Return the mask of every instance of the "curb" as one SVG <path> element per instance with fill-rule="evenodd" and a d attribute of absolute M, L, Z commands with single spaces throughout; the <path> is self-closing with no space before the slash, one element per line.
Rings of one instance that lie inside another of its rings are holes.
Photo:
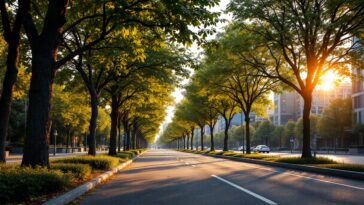
<path fill-rule="evenodd" d="M 229 156 L 219 155 L 201 154 L 201 155 L 213 157 L 218 158 L 228 159 L 229 160 L 243 162 L 262 165 L 265 165 L 273 167 L 277 167 L 294 170 L 314 173 L 332 176 L 345 178 L 350 179 L 363 180 L 364 182 L 364 173 L 360 172 L 341 170 L 337 169 L 323 168 L 311 166 L 294 164 L 284 163 L 278 162 L 274 162 L 259 160 L 243 158 L 233 157 Z M 198 154 L 200 153 L 184 152 L 187 153 Z"/>
<path fill-rule="evenodd" d="M 85 193 L 95 188 L 96 186 L 97 185 L 106 180 L 124 168 L 129 165 L 136 159 L 144 153 L 144 152 L 140 154 L 112 169 L 100 175 L 81 185 L 57 197 L 49 200 L 46 202 L 42 204 L 45 205 L 62 205 L 66 204 L 79 197 Z"/>

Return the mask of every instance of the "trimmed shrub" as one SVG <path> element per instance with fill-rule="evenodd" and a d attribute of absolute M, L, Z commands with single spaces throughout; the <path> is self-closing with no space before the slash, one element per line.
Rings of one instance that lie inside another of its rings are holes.
<path fill-rule="evenodd" d="M 62 190 L 68 183 L 69 185 L 70 177 L 58 170 L 49 170 L 45 168 L 36 168 L 34 169 L 26 167 L 21 168 L 18 166 L 8 166 L 10 167 L 0 166 L 0 201 L 4 203 L 24 201 L 34 197 L 38 197 L 42 195 L 53 193 Z"/>
<path fill-rule="evenodd" d="M 120 152 L 116 154 L 115 157 L 118 157 L 122 159 L 128 160 L 132 158 L 132 155 L 128 153 L 127 153 Z"/>
<path fill-rule="evenodd" d="M 59 170 L 63 172 L 64 173 L 71 173 L 75 178 L 80 179 L 85 179 L 90 176 L 92 170 L 90 165 L 86 164 L 75 164 L 67 163 L 69 164 L 63 163 L 52 163 L 50 167 L 51 167 L 52 170 Z"/>
<path fill-rule="evenodd" d="M 208 154 L 218 155 L 222 155 L 224 153 L 221 151 L 209 151 Z"/>
<path fill-rule="evenodd" d="M 136 154 L 134 152 L 130 151 L 123 151 L 119 153 L 121 153 L 128 154 L 130 158 L 133 158 Z"/>
<path fill-rule="evenodd" d="M 83 164 L 87 164 L 91 166 L 93 170 L 94 169 L 103 170 L 108 170 L 112 168 L 117 166 L 119 163 L 119 158 L 105 155 L 89 156 L 82 156 L 70 157 L 62 159 L 58 159 L 52 162 L 57 163 L 70 163 Z"/>
<path fill-rule="evenodd" d="M 227 156 L 234 156 L 237 154 L 235 152 L 229 151 L 225 151 L 225 153 L 224 151 L 222 155 Z"/>
<path fill-rule="evenodd" d="M 293 157 L 292 157 L 280 157 L 276 159 L 275 162 L 291 163 L 294 164 L 336 164 L 338 163 L 333 160 L 325 157 L 307 158 Z"/>
<path fill-rule="evenodd" d="M 364 165 L 362 164 L 327 164 L 323 165 L 317 165 L 317 166 L 325 168 L 336 169 L 351 171 L 362 172 L 364 172 Z"/>
<path fill-rule="evenodd" d="M 273 156 L 261 154 L 237 154 L 234 156 L 239 157 L 251 159 L 259 159 L 270 158 Z"/>

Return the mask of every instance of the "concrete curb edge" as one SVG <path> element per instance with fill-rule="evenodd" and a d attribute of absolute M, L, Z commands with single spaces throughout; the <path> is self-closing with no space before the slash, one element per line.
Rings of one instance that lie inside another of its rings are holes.
<path fill-rule="evenodd" d="M 112 169 L 100 175 L 81 185 L 55 198 L 51 199 L 44 203 L 42 204 L 45 205 L 63 205 L 68 203 L 84 194 L 89 191 L 95 188 L 96 186 L 97 185 L 106 180 L 121 170 L 129 165 L 136 159 L 141 156 L 144 152 L 140 154 L 127 161 Z"/>
<path fill-rule="evenodd" d="M 275 162 L 266 161 L 253 159 L 241 158 L 229 156 L 220 155 L 202 154 L 203 155 L 218 158 L 228 159 L 230 160 L 243 162 L 255 164 L 271 166 L 300 171 L 304 171 L 313 173 L 326 175 L 345 178 L 351 179 L 362 180 L 364 181 L 364 173 L 360 172 L 342 170 L 338 169 L 323 168 L 311 166 L 294 164 Z M 186 152 L 185 153 L 199 154 L 201 153 Z"/>

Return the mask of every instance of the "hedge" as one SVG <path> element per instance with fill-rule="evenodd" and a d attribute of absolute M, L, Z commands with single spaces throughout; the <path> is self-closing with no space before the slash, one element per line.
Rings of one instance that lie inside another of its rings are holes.
<path fill-rule="evenodd" d="M 299 164 L 335 164 L 338 163 L 333 160 L 325 157 L 308 158 L 294 157 L 293 157 L 280 157 L 273 161 L 278 162 L 288 163 Z"/>
<path fill-rule="evenodd" d="M 103 155 L 98 155 L 96 156 L 82 156 L 70 157 L 53 161 L 55 163 L 68 163 L 83 164 L 87 164 L 91 166 L 93 168 L 91 169 L 104 170 L 108 170 L 115 167 L 120 163 L 119 158 Z"/>
<path fill-rule="evenodd" d="M 6 166 L 2 165 L 4 166 L 0 166 L 0 201 L 4 203 L 13 202 L 18 202 L 22 201 L 27 200 L 34 197 L 38 197 L 42 195 L 53 193 L 64 189 L 66 185 L 68 185 L 70 181 L 70 176 L 61 172 L 57 170 L 49 170 L 45 168 L 36 168 L 34 169 L 26 167 L 21 168 L 18 166 Z"/>
<path fill-rule="evenodd" d="M 53 170 L 59 170 L 63 172 L 64 173 L 71 173 L 75 178 L 80 179 L 85 179 L 90 176 L 92 170 L 90 165 L 86 164 L 80 164 L 62 163 L 52 163 L 50 167 Z"/>

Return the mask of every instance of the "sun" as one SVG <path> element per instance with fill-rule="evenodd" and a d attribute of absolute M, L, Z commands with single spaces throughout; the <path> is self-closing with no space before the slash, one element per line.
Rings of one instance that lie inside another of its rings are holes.
<path fill-rule="evenodd" d="M 321 76 L 319 84 L 317 85 L 317 89 L 320 90 L 331 90 L 335 88 L 335 83 L 341 78 L 333 72 L 331 71 L 328 72 L 324 74 L 326 75 Z"/>

